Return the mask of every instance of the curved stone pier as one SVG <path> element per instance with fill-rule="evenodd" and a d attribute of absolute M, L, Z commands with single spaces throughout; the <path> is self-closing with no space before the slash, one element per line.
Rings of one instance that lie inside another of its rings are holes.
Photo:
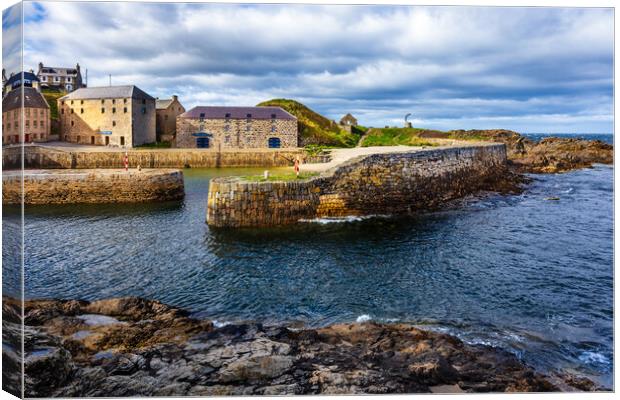
<path fill-rule="evenodd" d="M 507 160 L 505 145 L 476 143 L 457 147 L 415 148 L 405 152 L 364 155 L 349 160 L 313 178 L 302 181 L 278 182 L 251 182 L 238 178 L 218 178 L 211 181 L 207 209 L 207 224 L 218 227 L 245 227 L 278 225 L 295 223 L 303 219 L 384 214 L 409 214 L 417 211 L 434 209 L 449 201 L 483 189 L 492 188 L 494 181 L 501 180 L 506 171 Z"/>
<path fill-rule="evenodd" d="M 30 205 L 49 204 L 106 203 L 126 203 L 175 200 L 182 199 L 184 195 L 184 183 L 182 170 L 156 169 L 144 170 L 130 169 L 129 171 L 119 170 L 23 170 L 24 203 Z M 21 204 L 22 198 L 22 171 L 3 171 L 2 204 Z"/>

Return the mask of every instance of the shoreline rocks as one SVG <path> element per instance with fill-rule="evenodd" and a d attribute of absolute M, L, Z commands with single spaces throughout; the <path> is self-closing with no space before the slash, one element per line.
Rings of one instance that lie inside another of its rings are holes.
<path fill-rule="evenodd" d="M 572 377 L 560 386 L 520 362 L 514 355 L 496 348 L 466 344 L 450 335 L 422 330 L 408 324 L 346 323 L 314 329 L 294 329 L 283 326 L 264 326 L 259 323 L 232 324 L 217 328 L 210 321 L 193 319 L 187 312 L 158 302 L 134 297 L 89 302 L 73 300 L 32 300 L 24 303 L 26 397 L 169 396 L 391 393 L 470 392 L 537 392 L 575 389 L 569 382 L 577 382 L 579 387 L 593 390 L 597 387 L 587 379 Z M 19 301 L 5 297 L 3 303 L 4 342 L 19 341 Z M 10 359 L 10 346 L 3 346 L 3 359 Z"/>
<path fill-rule="evenodd" d="M 513 131 L 498 129 L 494 130 L 457 130 L 448 132 L 456 139 L 466 139 L 477 138 L 487 141 L 502 143 L 506 144 L 508 160 L 513 168 L 520 173 L 561 173 L 583 168 L 588 168 L 595 164 L 613 164 L 613 145 L 597 140 L 589 140 L 573 138 L 548 137 L 536 142 Z"/>

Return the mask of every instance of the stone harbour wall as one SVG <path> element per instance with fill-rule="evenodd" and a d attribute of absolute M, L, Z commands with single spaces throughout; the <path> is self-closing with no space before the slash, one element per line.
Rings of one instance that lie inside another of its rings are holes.
<path fill-rule="evenodd" d="M 293 165 L 295 158 L 299 157 L 303 162 L 312 162 L 301 149 L 274 150 L 266 149 L 217 151 L 212 150 L 171 149 L 149 150 L 128 150 L 129 167 L 156 168 L 217 167 L 280 167 Z M 24 147 L 24 168 L 37 168 L 50 169 L 59 168 L 70 169 L 123 168 L 124 151 L 85 151 L 67 150 L 45 146 L 28 145 Z M 8 147 L 3 149 L 3 169 L 21 169 L 21 147 Z"/>
<path fill-rule="evenodd" d="M 488 186 L 490 181 L 501 178 L 507 162 L 505 145 L 501 144 L 479 144 L 469 146 L 415 150 L 404 153 L 377 154 L 357 157 L 314 178 L 302 181 L 280 182 L 251 182 L 236 178 L 219 178 L 211 180 L 207 208 L 207 224 L 218 227 L 245 227 L 278 225 L 295 223 L 304 219 L 385 214 L 405 214 L 434 209 L 448 201 L 475 192 Z"/>
<path fill-rule="evenodd" d="M 24 204 L 34 205 L 49 204 L 110 203 L 129 203 L 174 200 L 182 199 L 184 195 L 183 173 L 178 170 L 132 170 L 128 171 L 90 170 L 71 171 L 47 170 L 25 170 L 23 174 L 24 194 Z M 20 171 L 4 171 L 2 197 L 3 204 L 20 204 L 22 200 L 21 191 L 21 185 L 22 175 Z"/>

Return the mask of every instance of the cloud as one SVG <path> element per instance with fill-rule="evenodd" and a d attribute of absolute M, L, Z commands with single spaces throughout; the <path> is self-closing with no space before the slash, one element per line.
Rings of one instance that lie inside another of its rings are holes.
<path fill-rule="evenodd" d="M 27 11 L 24 63 L 34 69 L 40 60 L 47 65 L 70 66 L 78 62 L 89 71 L 89 85 L 107 85 L 110 73 L 114 84 L 136 84 L 155 96 L 164 97 L 176 93 L 188 107 L 203 104 L 249 105 L 274 97 L 295 98 L 335 120 L 350 111 L 366 125 L 400 124 L 405 113 L 413 112 L 417 124 L 432 128 L 469 128 L 493 126 L 528 131 L 559 129 L 566 131 L 611 131 L 613 126 L 613 10 L 596 8 L 520 8 L 278 5 L 112 3 L 24 3 Z"/>

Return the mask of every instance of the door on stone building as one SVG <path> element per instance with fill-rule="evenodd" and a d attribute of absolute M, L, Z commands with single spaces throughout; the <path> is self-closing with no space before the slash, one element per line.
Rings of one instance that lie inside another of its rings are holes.
<path fill-rule="evenodd" d="M 30 134 L 25 134 L 25 142 L 28 143 L 30 142 Z"/>
<path fill-rule="evenodd" d="M 209 138 L 207 137 L 200 137 L 196 139 L 197 148 L 209 148 L 210 143 L 209 142 Z"/>
<path fill-rule="evenodd" d="M 268 147 L 271 148 L 280 148 L 281 146 L 281 142 L 280 138 L 273 137 L 268 139 Z"/>

